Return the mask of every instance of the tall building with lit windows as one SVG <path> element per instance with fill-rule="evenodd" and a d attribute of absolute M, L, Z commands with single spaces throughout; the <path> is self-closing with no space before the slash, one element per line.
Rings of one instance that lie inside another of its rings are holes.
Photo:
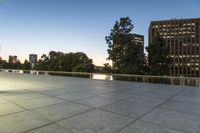
<path fill-rule="evenodd" d="M 134 41 L 136 46 L 137 44 L 139 47 L 139 56 L 142 60 L 143 59 L 144 51 L 144 36 L 139 34 L 131 34 L 132 38 L 132 41 Z"/>
<path fill-rule="evenodd" d="M 137 45 L 139 49 L 137 52 L 138 56 L 142 61 L 144 57 L 143 58 L 144 54 L 144 36 L 139 34 L 132 33 L 127 35 L 129 37 L 130 37 L 132 42 L 134 42 L 133 45 Z M 113 63 L 112 65 L 114 69 L 115 67 L 115 62 L 113 60 L 112 64 Z M 116 48 L 117 46 L 118 48 L 118 44 L 114 44 Z"/>
<path fill-rule="evenodd" d="M 149 45 L 151 45 L 154 36 L 158 33 L 163 39 L 166 44 L 169 48 L 170 52 L 171 62 L 169 65 L 170 67 L 170 71 L 169 75 L 171 76 L 175 76 L 196 77 L 200 77 L 200 25 L 200 18 L 195 18 L 193 19 L 176 19 L 168 20 L 156 21 L 152 21 L 149 28 Z"/>

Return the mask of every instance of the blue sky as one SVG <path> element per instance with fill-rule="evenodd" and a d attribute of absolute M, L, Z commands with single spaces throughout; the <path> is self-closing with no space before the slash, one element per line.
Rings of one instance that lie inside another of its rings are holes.
<path fill-rule="evenodd" d="M 119 20 L 119 18 L 129 16 L 132 20 L 132 22 L 135 26 L 132 32 L 144 35 L 145 37 L 145 47 L 148 43 L 148 29 L 150 21 L 177 18 L 200 18 L 200 0 L 0 0 L 0 42 L 2 49 L 0 54 L 6 61 L 9 55 L 17 55 L 22 62 L 25 58 L 28 59 L 28 53 L 35 53 L 40 55 L 43 53 L 47 53 L 51 50 L 66 52 L 76 52 L 81 51 L 86 53 L 91 58 L 92 58 L 95 64 L 100 65 L 106 62 L 107 54 L 107 45 L 105 42 L 105 36 L 109 34 L 116 20 Z"/>

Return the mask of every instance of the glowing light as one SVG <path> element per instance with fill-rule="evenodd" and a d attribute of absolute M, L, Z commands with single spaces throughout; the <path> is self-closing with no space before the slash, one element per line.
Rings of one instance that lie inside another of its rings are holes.
<path fill-rule="evenodd" d="M 107 80 L 113 80 L 113 77 L 109 75 L 97 74 L 93 74 L 92 77 L 92 79 Z"/>

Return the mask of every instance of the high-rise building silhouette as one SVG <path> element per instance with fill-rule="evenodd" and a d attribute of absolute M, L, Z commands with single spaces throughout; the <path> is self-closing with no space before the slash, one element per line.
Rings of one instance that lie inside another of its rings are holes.
<path fill-rule="evenodd" d="M 149 28 L 149 44 L 150 46 L 154 37 L 158 32 L 164 41 L 169 48 L 169 51 L 171 59 L 171 63 L 169 64 L 170 70 L 170 71 L 169 75 L 174 76 L 200 77 L 200 63 L 199 65 L 200 59 L 200 18 L 196 18 L 192 19 L 176 19 L 168 20 L 156 21 L 152 21 Z"/>
<path fill-rule="evenodd" d="M 9 63 L 14 64 L 18 63 L 17 62 L 17 56 L 14 55 L 13 57 L 13 55 L 9 55 Z"/>
<path fill-rule="evenodd" d="M 144 36 L 143 35 L 135 34 L 131 34 L 133 39 L 132 41 L 134 41 L 136 46 L 137 45 L 138 45 L 140 49 L 139 51 L 139 55 L 141 59 L 143 59 L 144 51 Z"/>
<path fill-rule="evenodd" d="M 127 34 L 128 38 L 129 36 L 131 40 L 130 41 L 134 42 L 131 44 L 136 45 L 138 45 L 136 46 L 140 49 L 137 51 L 138 57 L 139 58 L 142 60 L 143 60 L 144 50 L 144 36 L 142 35 L 137 34 L 133 33 L 135 34 L 130 33 L 132 34 Z M 112 63 L 114 64 L 112 65 L 114 69 L 115 67 L 115 62 L 113 61 Z M 118 44 L 114 44 L 116 43 L 112 44 L 115 46 L 113 47 L 118 47 Z M 124 44 L 119 44 L 122 45 Z"/>
<path fill-rule="evenodd" d="M 37 61 L 37 54 L 29 54 L 29 60 L 31 67 L 31 69 L 33 69 Z"/>

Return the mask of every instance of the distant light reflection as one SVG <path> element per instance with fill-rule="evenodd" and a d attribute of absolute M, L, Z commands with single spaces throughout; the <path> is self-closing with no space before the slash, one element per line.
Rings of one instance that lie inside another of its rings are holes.
<path fill-rule="evenodd" d="M 109 75 L 97 74 L 93 74 L 92 77 L 92 79 L 107 80 L 113 80 L 113 77 Z"/>

